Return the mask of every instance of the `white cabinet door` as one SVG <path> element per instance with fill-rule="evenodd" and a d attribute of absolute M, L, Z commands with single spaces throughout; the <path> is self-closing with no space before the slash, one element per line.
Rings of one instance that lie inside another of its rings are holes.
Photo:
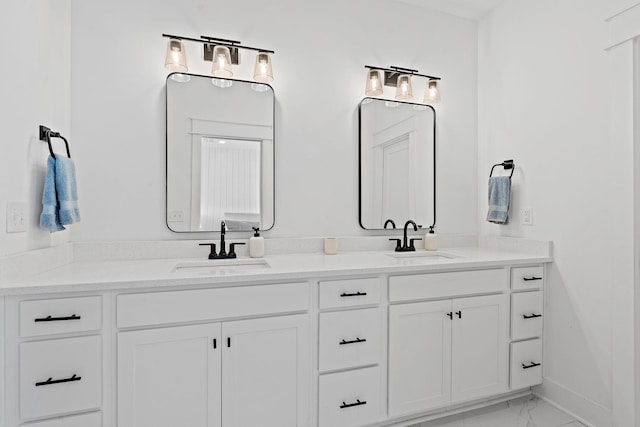
<path fill-rule="evenodd" d="M 118 427 L 174 427 L 178 426 L 201 427 L 220 427 L 221 418 L 220 407 L 220 365 L 222 348 L 220 338 L 220 324 L 201 325 L 177 327 L 118 333 Z"/>
<path fill-rule="evenodd" d="M 309 395 L 310 357 L 308 349 L 308 339 L 309 331 L 307 315 L 296 315 L 228 322 L 223 324 L 223 373 L 222 414 L 224 427 L 293 427 L 310 425 L 308 414 Z"/>
<path fill-rule="evenodd" d="M 507 391 L 507 376 L 508 312 L 507 295 L 490 295 L 477 297 L 453 299 L 452 345 L 452 400 L 455 402 Z"/>
<path fill-rule="evenodd" d="M 451 319 L 449 315 L 452 310 L 451 300 L 439 301 L 390 306 L 389 329 L 389 410 L 390 416 L 422 411 L 448 403 L 451 398 Z"/>

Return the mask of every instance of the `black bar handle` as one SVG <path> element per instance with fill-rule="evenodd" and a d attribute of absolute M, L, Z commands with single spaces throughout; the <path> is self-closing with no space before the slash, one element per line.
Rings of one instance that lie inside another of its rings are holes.
<path fill-rule="evenodd" d="M 448 312 L 446 315 L 451 319 L 453 319 L 453 312 Z"/>
<path fill-rule="evenodd" d="M 543 316 L 540 314 L 536 314 L 534 313 L 530 315 L 523 315 L 523 318 L 525 319 L 538 318 Z"/>
<path fill-rule="evenodd" d="M 229 336 L 227 339 L 227 347 L 230 348 L 231 346 L 231 339 Z"/>
<path fill-rule="evenodd" d="M 56 384 L 69 382 L 78 381 L 79 381 L 83 378 L 74 374 L 72 377 L 64 379 L 53 380 L 52 378 L 48 378 L 48 380 L 41 382 L 36 382 L 35 385 L 36 387 Z"/>
<path fill-rule="evenodd" d="M 213 340 L 213 349 L 216 349 L 217 347 L 217 340 L 215 337 Z"/>
<path fill-rule="evenodd" d="M 462 318 L 462 314 L 461 311 L 457 311 L 455 314 L 457 315 L 460 320 Z"/>
<path fill-rule="evenodd" d="M 342 297 L 346 297 L 361 296 L 365 296 L 368 294 L 365 292 L 361 292 L 359 291 L 355 293 L 343 293 L 339 296 Z"/>
<path fill-rule="evenodd" d="M 73 315 L 65 317 L 53 317 L 50 315 L 44 318 L 38 318 L 34 319 L 34 322 L 42 322 L 59 321 L 76 320 L 80 320 L 82 316 L 76 316 L 78 315 L 74 314 Z"/>
<path fill-rule="evenodd" d="M 529 369 L 534 367 L 541 366 L 541 364 L 539 363 L 531 362 L 531 364 L 530 365 L 522 364 L 522 369 Z"/>
<path fill-rule="evenodd" d="M 339 344 L 339 345 L 343 345 L 350 344 L 366 342 L 366 339 L 362 339 L 358 337 L 354 340 L 347 341 L 343 339 Z"/>
<path fill-rule="evenodd" d="M 355 403 L 352 403 L 348 404 L 343 401 L 341 407 L 340 405 L 340 409 L 341 409 L 358 406 L 362 405 L 366 405 L 368 403 L 365 401 L 360 401 L 358 398 Z"/>
<path fill-rule="evenodd" d="M 542 280 L 542 277 L 539 277 L 534 276 L 530 277 L 523 277 L 524 282 L 525 281 L 529 281 Z"/>

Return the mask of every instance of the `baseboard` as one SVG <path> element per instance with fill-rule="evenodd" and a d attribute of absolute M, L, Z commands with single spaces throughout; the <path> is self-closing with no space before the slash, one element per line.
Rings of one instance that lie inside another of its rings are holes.
<path fill-rule="evenodd" d="M 533 388 L 532 390 L 535 395 L 552 405 L 574 417 L 577 420 L 590 427 L 612 427 L 612 414 L 611 409 L 605 407 L 585 397 L 550 379 L 545 378 L 542 385 Z"/>

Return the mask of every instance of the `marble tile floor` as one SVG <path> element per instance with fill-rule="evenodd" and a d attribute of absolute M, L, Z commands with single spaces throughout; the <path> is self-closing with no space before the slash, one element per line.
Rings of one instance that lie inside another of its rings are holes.
<path fill-rule="evenodd" d="M 534 396 L 527 396 L 487 407 L 431 421 L 416 424 L 410 427 L 586 427 L 585 425 L 545 401 Z"/>

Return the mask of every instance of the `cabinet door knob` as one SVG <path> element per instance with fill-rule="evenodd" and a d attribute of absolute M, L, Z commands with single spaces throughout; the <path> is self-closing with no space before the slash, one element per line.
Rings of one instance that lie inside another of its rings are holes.
<path fill-rule="evenodd" d="M 523 313 L 523 318 L 525 319 L 529 319 L 542 317 L 542 315 L 541 314 L 537 314 L 533 313 L 530 315 L 524 315 Z"/>
<path fill-rule="evenodd" d="M 366 339 L 362 339 L 358 337 L 354 340 L 352 340 L 348 341 L 343 339 L 339 344 L 340 345 L 352 344 L 366 342 Z"/>
<path fill-rule="evenodd" d="M 541 365 L 540 363 L 532 362 L 528 365 L 526 364 L 522 364 L 522 369 L 528 369 L 536 367 Z"/>
<path fill-rule="evenodd" d="M 347 404 L 343 400 L 341 407 L 340 405 L 340 409 L 341 409 L 358 406 L 362 405 L 366 405 L 368 403 L 365 401 L 361 401 L 358 399 L 357 398 L 356 402 Z"/>
<path fill-rule="evenodd" d="M 339 296 L 342 297 L 348 297 L 361 296 L 365 296 L 368 294 L 365 292 L 359 292 L 359 291 L 355 293 L 343 293 Z"/>
<path fill-rule="evenodd" d="M 451 319 L 453 319 L 453 314 L 452 312 L 448 312 L 446 315 Z"/>
<path fill-rule="evenodd" d="M 44 318 L 36 318 L 35 317 L 34 322 L 44 322 L 61 321 L 76 320 L 80 320 L 82 316 L 77 316 L 76 314 L 72 314 L 74 315 L 63 317 L 53 317 L 50 315 Z"/>
<path fill-rule="evenodd" d="M 40 382 L 36 382 L 35 385 L 37 387 L 50 385 L 63 383 L 77 381 L 79 381 L 83 378 L 74 374 L 72 377 L 64 379 L 53 380 L 52 378 L 49 378 L 45 381 Z"/>
<path fill-rule="evenodd" d="M 456 314 L 460 320 L 462 318 L 462 314 L 461 311 L 457 311 Z"/>

